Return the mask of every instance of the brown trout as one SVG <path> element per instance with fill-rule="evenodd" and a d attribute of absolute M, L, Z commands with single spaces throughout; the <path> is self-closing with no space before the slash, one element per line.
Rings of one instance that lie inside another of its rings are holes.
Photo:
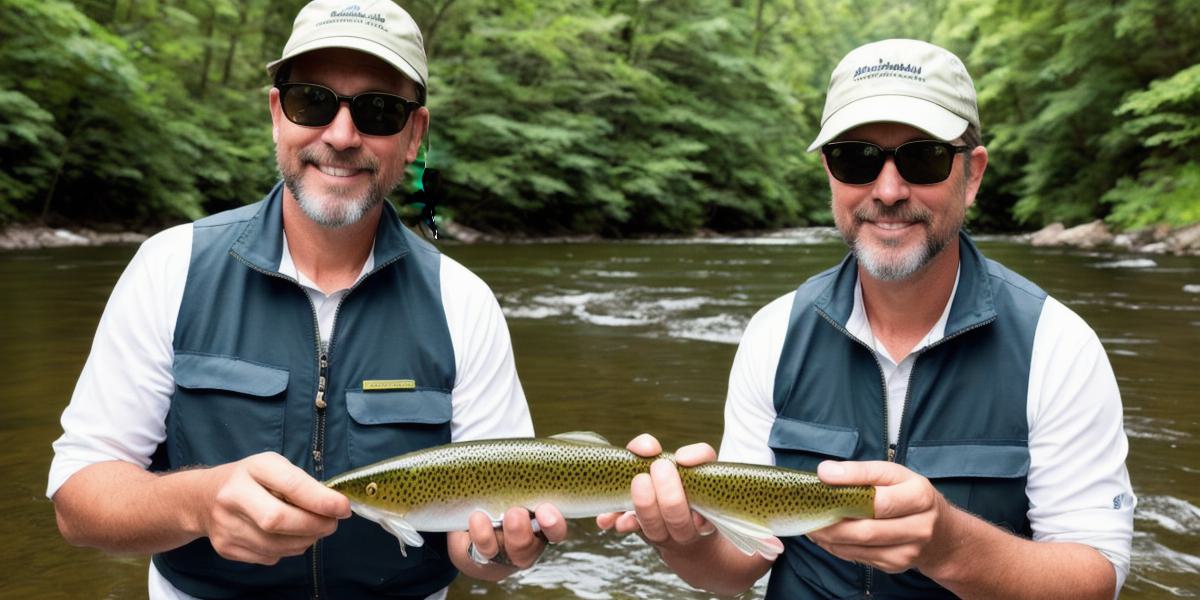
<path fill-rule="evenodd" d="M 424 541 L 418 532 L 466 531 L 471 513 L 482 510 L 497 524 L 508 507 L 519 506 L 532 510 L 542 503 L 554 504 L 566 518 L 594 517 L 599 514 L 631 510 L 630 483 L 637 474 L 647 473 L 655 458 L 640 457 L 590 432 L 574 432 L 546 438 L 500 439 L 454 443 L 420 450 L 347 472 L 326 481 L 325 485 L 348 496 L 353 512 L 378 523 L 407 546 L 422 546 Z M 714 461 L 694 467 L 678 467 L 689 504 L 743 552 L 775 558 L 783 549 L 776 537 L 797 536 L 847 518 L 873 518 L 874 487 L 831 487 L 820 482 L 816 474 L 769 466 Z M 672 454 L 664 453 L 661 457 L 673 460 Z"/>

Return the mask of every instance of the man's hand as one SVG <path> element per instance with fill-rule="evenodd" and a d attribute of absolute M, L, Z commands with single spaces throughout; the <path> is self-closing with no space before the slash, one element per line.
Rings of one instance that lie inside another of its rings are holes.
<path fill-rule="evenodd" d="M 557 543 L 565 539 L 567 531 L 566 522 L 557 508 L 549 504 L 538 505 L 532 516 L 525 508 L 513 507 L 504 513 L 501 528 L 493 527 L 491 520 L 484 512 L 474 512 L 469 519 L 469 534 L 471 542 L 480 556 L 492 560 L 501 553 L 501 548 L 508 562 L 517 569 L 524 569 L 533 565 L 541 555 L 547 543 Z M 533 517 L 537 520 L 541 535 L 534 531 L 532 525 Z"/>
<path fill-rule="evenodd" d="M 497 581 L 519 570 L 532 566 L 542 554 L 547 543 L 559 543 L 567 536 L 567 523 L 557 508 L 549 503 L 537 506 L 532 516 L 524 507 L 512 507 L 503 515 L 501 527 L 494 527 L 489 516 L 482 512 L 475 512 L 469 517 L 469 531 L 450 532 L 447 539 L 450 557 L 455 566 L 464 574 L 472 578 L 490 581 Z M 470 555 L 471 545 L 482 558 L 489 560 L 484 564 L 477 563 Z M 536 517 L 540 531 L 534 532 L 532 521 Z M 497 559 L 503 550 L 503 560 Z"/>
<path fill-rule="evenodd" d="M 315 541 L 334 533 L 338 519 L 348 518 L 351 513 L 348 498 L 326 487 L 277 453 L 267 452 L 209 469 L 207 475 L 206 495 L 199 521 L 200 534 L 208 537 L 216 551 L 226 559 L 272 566 L 284 557 L 303 554 Z"/>
<path fill-rule="evenodd" d="M 880 461 L 864 462 L 845 462 L 825 461 L 818 466 L 818 475 L 823 482 L 832 485 L 863 485 L 876 486 L 875 519 L 846 520 L 807 535 L 813 542 L 839 558 L 869 565 L 889 573 L 899 573 L 914 567 L 921 568 L 935 564 L 944 557 L 949 548 L 939 541 L 947 526 L 948 518 L 955 510 L 926 478 L 898 464 Z"/>
<path fill-rule="evenodd" d="M 691 510 L 675 465 L 692 466 L 714 461 L 717 455 L 710 445 L 702 443 L 681 447 L 675 455 L 676 464 L 666 459 L 655 460 L 649 473 L 636 476 L 631 484 L 631 495 L 635 510 L 622 513 L 610 513 L 597 516 L 597 525 L 604 530 L 615 528 L 620 533 L 638 532 L 648 541 L 656 546 L 686 546 L 715 531 L 713 525 Z M 656 457 L 663 453 L 660 443 L 650 434 L 642 434 L 629 442 L 627 449 L 642 457 Z"/>

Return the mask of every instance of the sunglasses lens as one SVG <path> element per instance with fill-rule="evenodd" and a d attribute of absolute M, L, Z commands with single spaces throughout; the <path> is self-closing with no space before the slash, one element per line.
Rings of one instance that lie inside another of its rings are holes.
<path fill-rule="evenodd" d="M 870 143 L 849 141 L 826 144 L 822 149 L 828 166 L 832 175 L 841 182 L 851 184 L 865 184 L 874 181 L 882 168 L 885 158 L 883 151 L 880 147 Z"/>
<path fill-rule="evenodd" d="M 338 98 L 329 90 L 319 86 L 304 84 L 292 84 L 282 87 L 281 107 L 286 117 L 294 123 L 304 126 L 317 127 L 326 125 L 332 121 L 339 107 Z"/>
<path fill-rule="evenodd" d="M 953 146 L 942 142 L 927 140 L 904 143 L 895 150 L 895 160 L 897 168 L 904 179 L 913 184 L 931 184 L 941 182 L 948 178 L 952 169 L 955 153 Z"/>
<path fill-rule="evenodd" d="M 361 133 L 380 136 L 394 135 L 402 130 L 408 118 L 408 108 L 403 98 L 389 94 L 365 93 L 355 97 L 351 104 L 351 113 L 355 125 Z"/>

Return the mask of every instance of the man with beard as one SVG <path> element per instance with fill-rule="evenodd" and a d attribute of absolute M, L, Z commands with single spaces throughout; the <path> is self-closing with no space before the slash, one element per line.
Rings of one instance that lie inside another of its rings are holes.
<path fill-rule="evenodd" d="M 120 553 L 151 553 L 150 598 L 374 597 L 441 597 L 458 571 L 493 581 L 534 563 L 548 540 L 563 539 L 566 523 L 553 505 L 537 508 L 542 535 L 535 534 L 528 510 L 513 508 L 497 530 L 485 514 L 473 514 L 469 532 L 424 535 L 425 546 L 406 550 L 379 525 L 351 515 L 348 499 L 320 484 L 322 479 L 408 451 L 453 441 L 533 435 L 531 419 L 515 368 L 505 318 L 484 282 L 406 229 L 385 200 L 417 155 L 431 117 L 424 105 L 428 69 L 420 32 L 409 14 L 388 0 L 355 4 L 317 0 L 301 10 L 281 58 L 267 66 L 275 81 L 268 97 L 281 179 L 263 201 L 161 232 L 143 244 L 114 289 L 71 403 L 64 413 L 48 488 L 65 539 Z"/>
<path fill-rule="evenodd" d="M 783 539 L 779 558 L 743 554 L 689 508 L 674 465 L 661 460 L 631 485 L 636 511 L 598 517 L 599 526 L 640 532 L 690 584 L 726 595 L 743 591 L 771 568 L 767 598 L 975 598 L 1113 598 L 1129 571 L 1134 499 L 1124 461 L 1128 449 L 1116 380 L 1096 334 L 1074 313 L 1022 277 L 982 255 L 961 227 L 987 167 L 973 85 L 959 58 L 939 47 L 912 40 L 885 40 L 852 50 L 832 73 L 820 133 L 809 150 L 820 150 L 831 188 L 833 220 L 852 251 L 840 265 L 818 275 L 761 310 L 745 329 L 730 378 L 720 459 L 816 471 L 827 484 L 876 486 L 874 519 L 847 520 L 803 536 Z M 700 443 L 679 450 L 678 463 L 691 465 L 715 459 L 712 448 Z M 658 441 L 642 435 L 628 446 L 646 457 L 660 452 Z"/>

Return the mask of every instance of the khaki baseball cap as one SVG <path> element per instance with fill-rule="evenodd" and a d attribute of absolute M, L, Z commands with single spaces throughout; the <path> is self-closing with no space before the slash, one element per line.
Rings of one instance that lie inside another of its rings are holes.
<path fill-rule="evenodd" d="M 272 78 L 283 63 L 303 53 L 326 48 L 345 48 L 359 51 L 373 55 L 392 65 L 423 88 L 427 88 L 427 62 L 422 35 L 415 21 L 405 10 L 390 0 L 361 1 L 337 0 L 316 0 L 306 5 L 296 17 L 291 36 L 285 46 L 281 57 L 266 66 Z"/>
<path fill-rule="evenodd" d="M 860 46 L 845 56 L 832 73 L 818 135 L 807 151 L 814 151 L 846 131 L 867 123 L 880 122 L 896 122 L 910 125 L 944 141 L 956 140 L 971 123 L 980 129 L 975 87 L 961 60 L 947 50 L 923 41 L 904 39 L 889 39 Z"/>

